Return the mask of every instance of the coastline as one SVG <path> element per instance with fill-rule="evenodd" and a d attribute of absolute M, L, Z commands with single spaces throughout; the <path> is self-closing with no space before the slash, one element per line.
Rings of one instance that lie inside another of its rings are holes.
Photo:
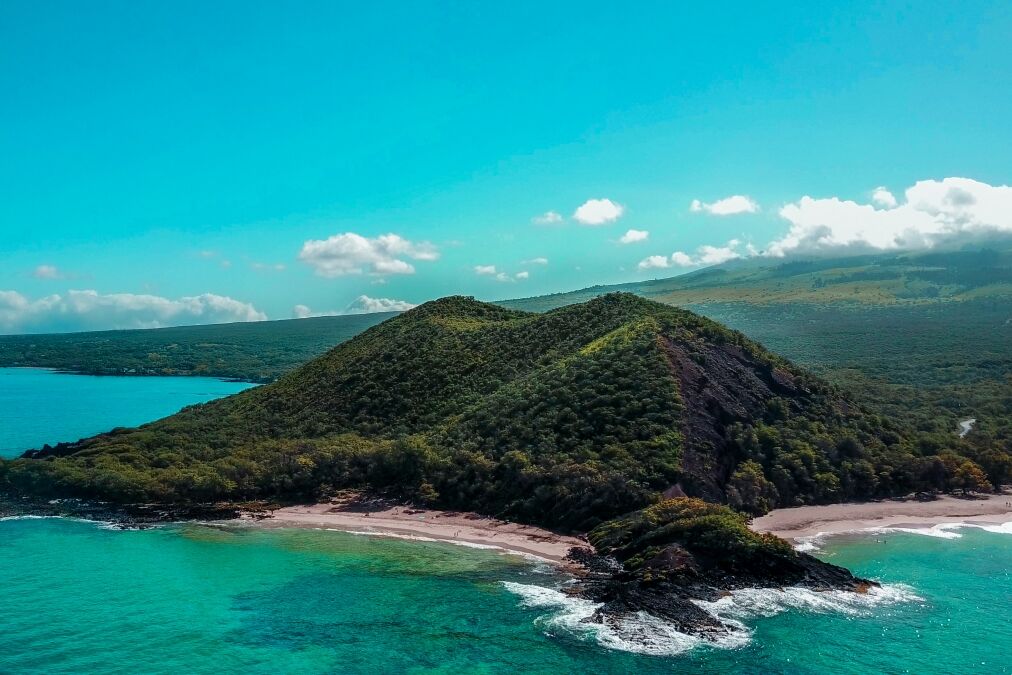
<path fill-rule="evenodd" d="M 243 513 L 238 522 L 265 527 L 297 527 L 315 529 L 328 529 L 361 534 L 436 541 L 468 546 L 495 549 L 526 556 L 532 556 L 574 570 L 579 566 L 565 558 L 572 548 L 589 548 L 589 544 L 581 538 L 557 533 L 538 527 L 505 521 L 472 513 L 434 510 L 379 502 L 356 502 L 341 501 L 304 506 L 293 506 L 277 509 L 264 516 Z"/>
<path fill-rule="evenodd" d="M 972 525 L 995 526 L 1012 521 L 1012 495 L 1002 493 L 971 499 L 966 499 L 945 495 L 926 502 L 912 500 L 904 501 L 890 500 L 875 502 L 847 503 L 777 509 L 752 521 L 751 528 L 757 532 L 774 534 L 782 538 L 796 542 L 820 536 L 889 528 L 906 529 L 928 529 L 939 526 Z"/>

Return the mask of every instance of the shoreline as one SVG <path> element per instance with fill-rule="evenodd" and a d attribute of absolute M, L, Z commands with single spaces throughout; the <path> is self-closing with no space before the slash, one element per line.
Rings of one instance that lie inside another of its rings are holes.
<path fill-rule="evenodd" d="M 589 543 L 578 537 L 561 534 L 533 526 L 510 522 L 467 512 L 444 511 L 383 503 L 332 502 L 312 505 L 291 506 L 273 510 L 265 517 L 243 514 L 237 521 L 263 527 L 292 527 L 336 530 L 350 533 L 442 542 L 480 548 L 498 549 L 504 552 L 535 557 L 573 571 L 580 566 L 565 558 L 572 548 L 589 548 Z"/>
<path fill-rule="evenodd" d="M 928 529 L 942 525 L 974 525 L 993 526 L 1012 522 L 1012 494 L 992 494 L 978 499 L 965 499 L 944 495 L 928 502 L 890 500 L 875 502 L 848 503 L 776 509 L 752 521 L 750 527 L 756 532 L 772 534 L 796 543 L 815 537 L 890 528 L 917 529 Z"/>

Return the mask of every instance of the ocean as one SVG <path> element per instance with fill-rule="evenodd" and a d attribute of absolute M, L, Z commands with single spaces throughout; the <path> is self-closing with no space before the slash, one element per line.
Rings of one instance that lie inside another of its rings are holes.
<path fill-rule="evenodd" d="M 594 606 L 560 592 L 571 581 L 543 562 L 490 550 L 320 530 L 272 529 L 188 523 L 125 531 L 100 523 L 54 518 L 0 519 L 0 566 L 5 580 L 0 596 L 0 673 L 334 673 L 670 673 L 674 672 L 735 673 L 1008 673 L 1012 667 L 1012 529 L 1008 526 L 847 535 L 820 541 L 814 554 L 883 583 L 883 589 L 866 596 L 767 589 L 738 592 L 707 607 L 736 630 L 732 638 L 715 645 L 678 633 L 645 615 L 611 627 L 583 622 Z M 20 396 L 7 387 L 11 371 L 0 371 L 2 447 L 15 450 L 54 441 L 94 432 L 96 424 L 136 424 L 147 411 L 160 416 L 179 406 L 229 393 L 228 383 L 175 380 L 160 385 L 173 396 L 154 407 L 159 385 L 153 378 L 106 378 L 96 387 L 92 378 L 32 371 L 37 377 L 19 380 Z M 58 414 L 39 401 L 61 401 Z M 86 393 L 89 405 L 70 405 Z"/>
<path fill-rule="evenodd" d="M 117 426 L 136 426 L 174 413 L 183 407 L 236 393 L 253 385 L 247 383 L 200 377 L 166 377 L 154 376 L 132 377 L 74 375 L 43 369 L 17 368 L 0 368 L 0 457 L 16 456 L 27 450 L 63 441 L 72 441 L 109 430 Z"/>

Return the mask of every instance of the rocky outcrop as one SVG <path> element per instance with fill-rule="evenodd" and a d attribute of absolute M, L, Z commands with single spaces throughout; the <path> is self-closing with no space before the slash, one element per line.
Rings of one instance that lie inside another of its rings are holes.
<path fill-rule="evenodd" d="M 744 517 L 724 507 L 692 499 L 671 499 L 599 526 L 588 535 L 597 552 L 573 552 L 573 558 L 589 570 L 575 587 L 574 592 L 601 605 L 595 615 L 594 621 L 609 621 L 642 611 L 669 622 L 681 632 L 696 634 L 724 631 L 726 627 L 694 601 L 712 602 L 735 589 L 800 587 L 818 591 L 842 590 L 862 593 L 877 583 L 856 577 L 847 570 L 796 550 L 779 538 L 749 531 Z"/>

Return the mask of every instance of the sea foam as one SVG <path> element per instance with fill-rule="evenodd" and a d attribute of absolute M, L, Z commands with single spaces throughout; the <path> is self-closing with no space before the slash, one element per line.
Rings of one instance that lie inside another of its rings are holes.
<path fill-rule="evenodd" d="M 750 631 L 739 624 L 739 629 L 705 639 L 678 631 L 672 625 L 644 612 L 620 618 L 608 617 L 601 623 L 588 621 L 602 604 L 545 587 L 511 582 L 501 582 L 506 589 L 522 598 L 521 604 L 526 607 L 553 610 L 538 617 L 534 623 L 548 635 L 555 636 L 561 633 L 583 638 L 592 638 L 603 647 L 630 652 L 660 656 L 673 656 L 705 644 L 728 648 L 746 645 L 750 638 Z"/>
<path fill-rule="evenodd" d="M 920 527 L 904 527 L 892 526 L 861 528 L 836 532 L 820 532 L 815 535 L 796 538 L 794 546 L 795 550 L 809 553 L 820 550 L 826 538 L 831 536 L 865 534 L 881 534 L 904 533 L 950 540 L 959 539 L 963 536 L 958 530 L 965 528 L 974 528 L 997 534 L 1012 534 L 1012 521 L 1003 523 L 996 523 L 948 522 Z"/>
<path fill-rule="evenodd" d="M 714 602 L 694 601 L 697 605 L 718 619 L 723 629 L 704 635 L 691 635 L 677 630 L 670 624 L 644 611 L 620 618 L 606 617 L 601 623 L 588 621 L 601 605 L 586 599 L 569 595 L 550 588 L 513 582 L 501 582 L 507 590 L 519 596 L 524 607 L 552 610 L 538 617 L 534 622 L 552 637 L 564 633 L 581 638 L 592 638 L 603 647 L 631 652 L 661 656 L 672 656 L 703 646 L 724 649 L 734 649 L 747 645 L 751 640 L 753 630 L 742 621 L 751 618 L 772 616 L 790 610 L 818 613 L 840 613 L 853 616 L 868 616 L 874 608 L 895 603 L 924 601 L 907 586 L 893 585 L 872 588 L 866 593 L 839 591 L 820 592 L 804 588 L 753 588 L 734 591 Z"/>
<path fill-rule="evenodd" d="M 908 602 L 920 602 L 924 599 L 916 595 L 910 587 L 898 584 L 873 587 L 864 593 L 837 590 L 833 591 L 817 591 L 801 587 L 773 588 L 751 588 L 736 590 L 714 602 L 694 601 L 697 605 L 721 620 L 730 618 L 739 619 L 773 616 L 789 610 L 794 610 L 815 613 L 840 613 L 853 616 L 867 616 L 878 606 Z"/>

